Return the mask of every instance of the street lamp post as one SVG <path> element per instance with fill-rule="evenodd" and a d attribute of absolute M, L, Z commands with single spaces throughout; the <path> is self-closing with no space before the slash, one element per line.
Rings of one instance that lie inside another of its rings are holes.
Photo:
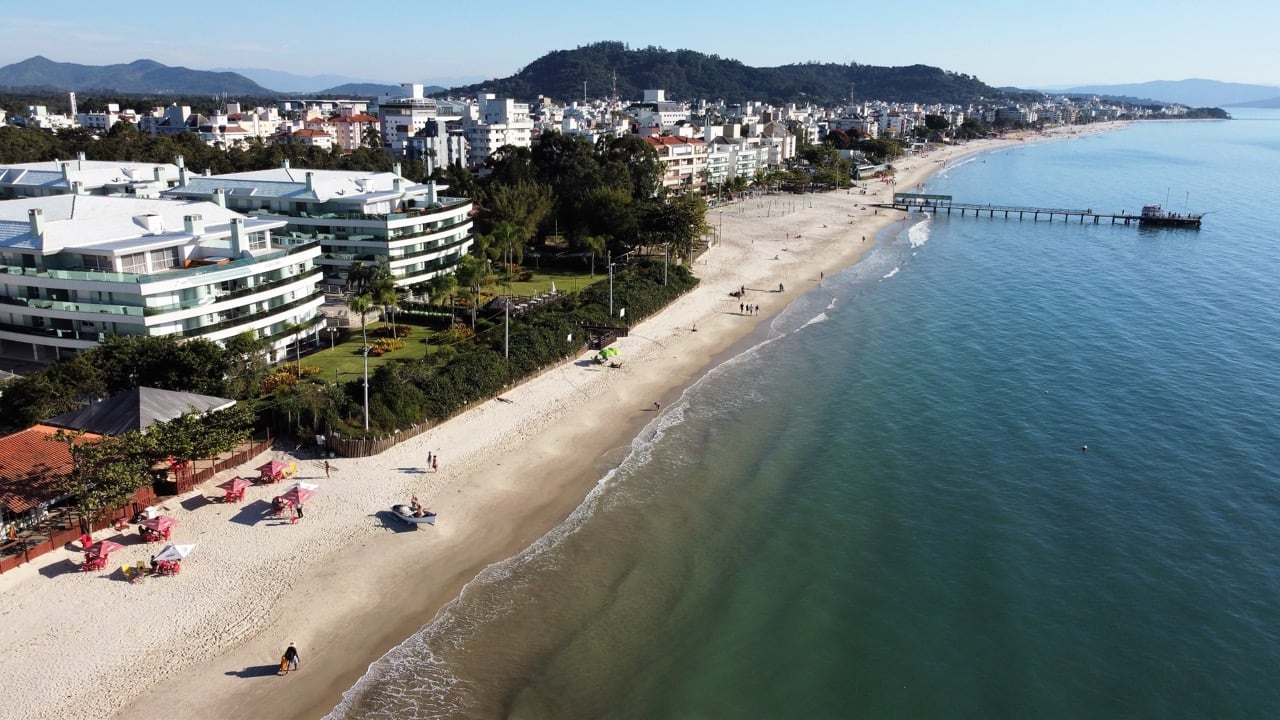
<path fill-rule="evenodd" d="M 337 327 L 328 327 L 327 330 L 330 336 L 331 340 L 331 351 L 335 349 L 335 337 L 338 331 Z"/>
<path fill-rule="evenodd" d="M 669 253 L 669 242 L 664 243 L 664 266 L 663 285 L 668 286 L 668 275 Z"/>
<path fill-rule="evenodd" d="M 607 257 L 609 274 L 609 315 L 611 319 L 613 316 L 613 264 L 611 260 L 611 253 L 607 253 Z"/>
<path fill-rule="evenodd" d="M 364 371 L 364 386 L 363 390 L 364 398 L 364 428 L 367 433 L 369 427 L 369 397 L 368 368 L 368 362 L 369 346 L 365 345 L 362 348 Z"/>

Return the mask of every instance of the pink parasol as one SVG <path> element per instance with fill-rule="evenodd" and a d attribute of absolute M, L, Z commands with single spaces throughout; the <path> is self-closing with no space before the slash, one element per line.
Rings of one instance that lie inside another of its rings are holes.
<path fill-rule="evenodd" d="M 223 489 L 229 492 L 238 492 L 242 491 L 249 486 L 249 482 L 240 476 L 236 476 L 227 481 L 224 482 L 217 485 L 218 488 Z"/>
<path fill-rule="evenodd" d="M 276 475 L 282 473 L 288 469 L 288 464 L 277 460 L 273 460 L 261 466 L 254 468 L 261 473 L 272 475 Z"/>
<path fill-rule="evenodd" d="M 177 524 L 177 520 L 169 516 L 158 516 L 144 520 L 139 524 L 143 527 L 159 532 L 163 532 Z"/>
<path fill-rule="evenodd" d="M 110 553 L 125 547 L 119 543 L 109 540 L 102 540 L 90 547 L 87 553 L 106 558 Z"/>
<path fill-rule="evenodd" d="M 318 488 L 318 486 L 313 484 L 300 482 L 293 485 L 280 496 L 294 506 L 305 503 L 313 496 Z"/>

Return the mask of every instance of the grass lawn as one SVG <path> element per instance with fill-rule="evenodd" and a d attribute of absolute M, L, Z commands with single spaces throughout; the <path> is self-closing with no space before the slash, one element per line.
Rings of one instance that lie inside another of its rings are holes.
<path fill-rule="evenodd" d="M 302 364 L 321 368 L 320 377 L 326 381 L 347 380 L 363 376 L 364 360 L 360 350 L 363 345 L 358 325 L 345 343 L 336 344 L 332 350 L 325 344 L 325 349 L 303 357 Z M 404 359 L 422 358 L 426 353 L 425 340 L 434 333 L 426 327 L 407 325 L 410 330 L 409 336 L 404 338 L 405 347 L 380 356 L 370 355 L 368 361 L 370 372 L 382 364 Z M 384 324 L 382 322 L 367 323 L 366 330 L 371 343 L 380 336 L 374 331 Z M 322 332 L 321 337 L 322 342 L 327 339 Z"/>
<path fill-rule="evenodd" d="M 553 282 L 558 292 L 574 292 L 602 280 L 607 280 L 607 266 L 601 261 L 597 262 L 596 275 L 592 277 L 588 267 L 581 270 L 556 269 L 532 270 L 531 280 L 511 282 L 510 293 L 517 296 L 530 296 L 544 293 L 550 290 Z M 507 290 L 505 283 L 499 282 L 489 288 L 495 290 L 495 294 L 506 294 Z"/>
<path fill-rule="evenodd" d="M 363 357 L 360 351 L 362 343 L 360 330 L 357 326 L 351 329 L 348 340 L 329 349 L 327 334 L 322 331 L 320 337 L 321 345 L 324 349 L 303 357 L 302 364 L 321 368 L 320 378 L 327 382 L 346 381 L 363 376 Z M 574 292 L 596 282 L 607 280 L 607 269 L 599 262 L 596 275 L 592 277 L 589 270 L 575 271 L 560 269 L 534 270 L 530 280 L 511 283 L 510 292 L 516 296 L 530 296 L 548 292 L 553 282 L 558 292 Z M 435 331 L 416 325 L 408 325 L 411 334 L 404 339 L 405 347 L 379 357 L 369 355 L 370 373 L 379 365 L 399 360 L 422 358 L 432 349 L 425 343 Z M 493 297 L 506 294 L 506 284 L 497 283 L 485 288 L 482 303 Z M 366 332 L 371 343 L 380 336 L 374 331 L 382 326 L 383 322 L 370 322 L 366 327 Z M 464 320 L 469 317 L 469 312 L 459 306 L 459 318 Z"/>

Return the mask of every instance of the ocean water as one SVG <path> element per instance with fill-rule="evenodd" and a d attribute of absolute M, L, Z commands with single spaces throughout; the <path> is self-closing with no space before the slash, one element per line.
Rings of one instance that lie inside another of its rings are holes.
<path fill-rule="evenodd" d="M 1145 123 L 1101 135 L 1019 146 L 967 159 L 934 176 L 923 189 L 963 201 L 1136 211 L 1144 202 L 1209 213 L 1201 231 L 944 216 L 920 218 L 884 234 L 868 259 L 799 299 L 772 324 L 768 338 L 714 370 L 655 420 L 572 518 L 522 555 L 485 570 L 453 604 L 373 666 L 329 717 L 339 720 L 387 718 L 1131 718 L 1280 717 L 1280 254 L 1270 203 L 1280 192 L 1280 111 L 1248 110 L 1232 121 Z"/>

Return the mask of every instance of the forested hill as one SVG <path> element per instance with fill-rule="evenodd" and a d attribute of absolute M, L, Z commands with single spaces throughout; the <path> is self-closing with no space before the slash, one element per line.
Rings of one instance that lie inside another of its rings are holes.
<path fill-rule="evenodd" d="M 756 69 L 734 60 L 687 50 L 670 51 L 654 47 L 634 50 L 619 42 L 602 42 L 573 49 L 550 52 L 512 76 L 451 90 L 454 96 L 484 92 L 530 101 L 542 94 L 558 102 L 570 102 L 584 97 L 593 98 L 613 96 L 615 83 L 618 98 L 641 98 L 645 89 L 664 89 L 669 100 L 722 99 L 731 102 L 762 100 L 777 103 L 810 101 L 826 105 L 848 101 L 852 89 L 855 99 L 924 102 L 960 102 L 1002 96 L 1001 92 L 970 76 L 923 65 L 891 67 L 852 64 L 808 63 Z"/>
<path fill-rule="evenodd" d="M 137 60 L 128 64 L 93 66 L 53 61 L 41 56 L 36 56 L 20 62 L 0 67 L 0 86 L 11 89 L 40 88 L 57 91 L 94 91 L 124 94 L 215 94 L 226 93 L 232 96 L 266 97 L 274 93 L 237 73 L 200 71 L 182 67 L 170 67 L 151 60 Z"/>

